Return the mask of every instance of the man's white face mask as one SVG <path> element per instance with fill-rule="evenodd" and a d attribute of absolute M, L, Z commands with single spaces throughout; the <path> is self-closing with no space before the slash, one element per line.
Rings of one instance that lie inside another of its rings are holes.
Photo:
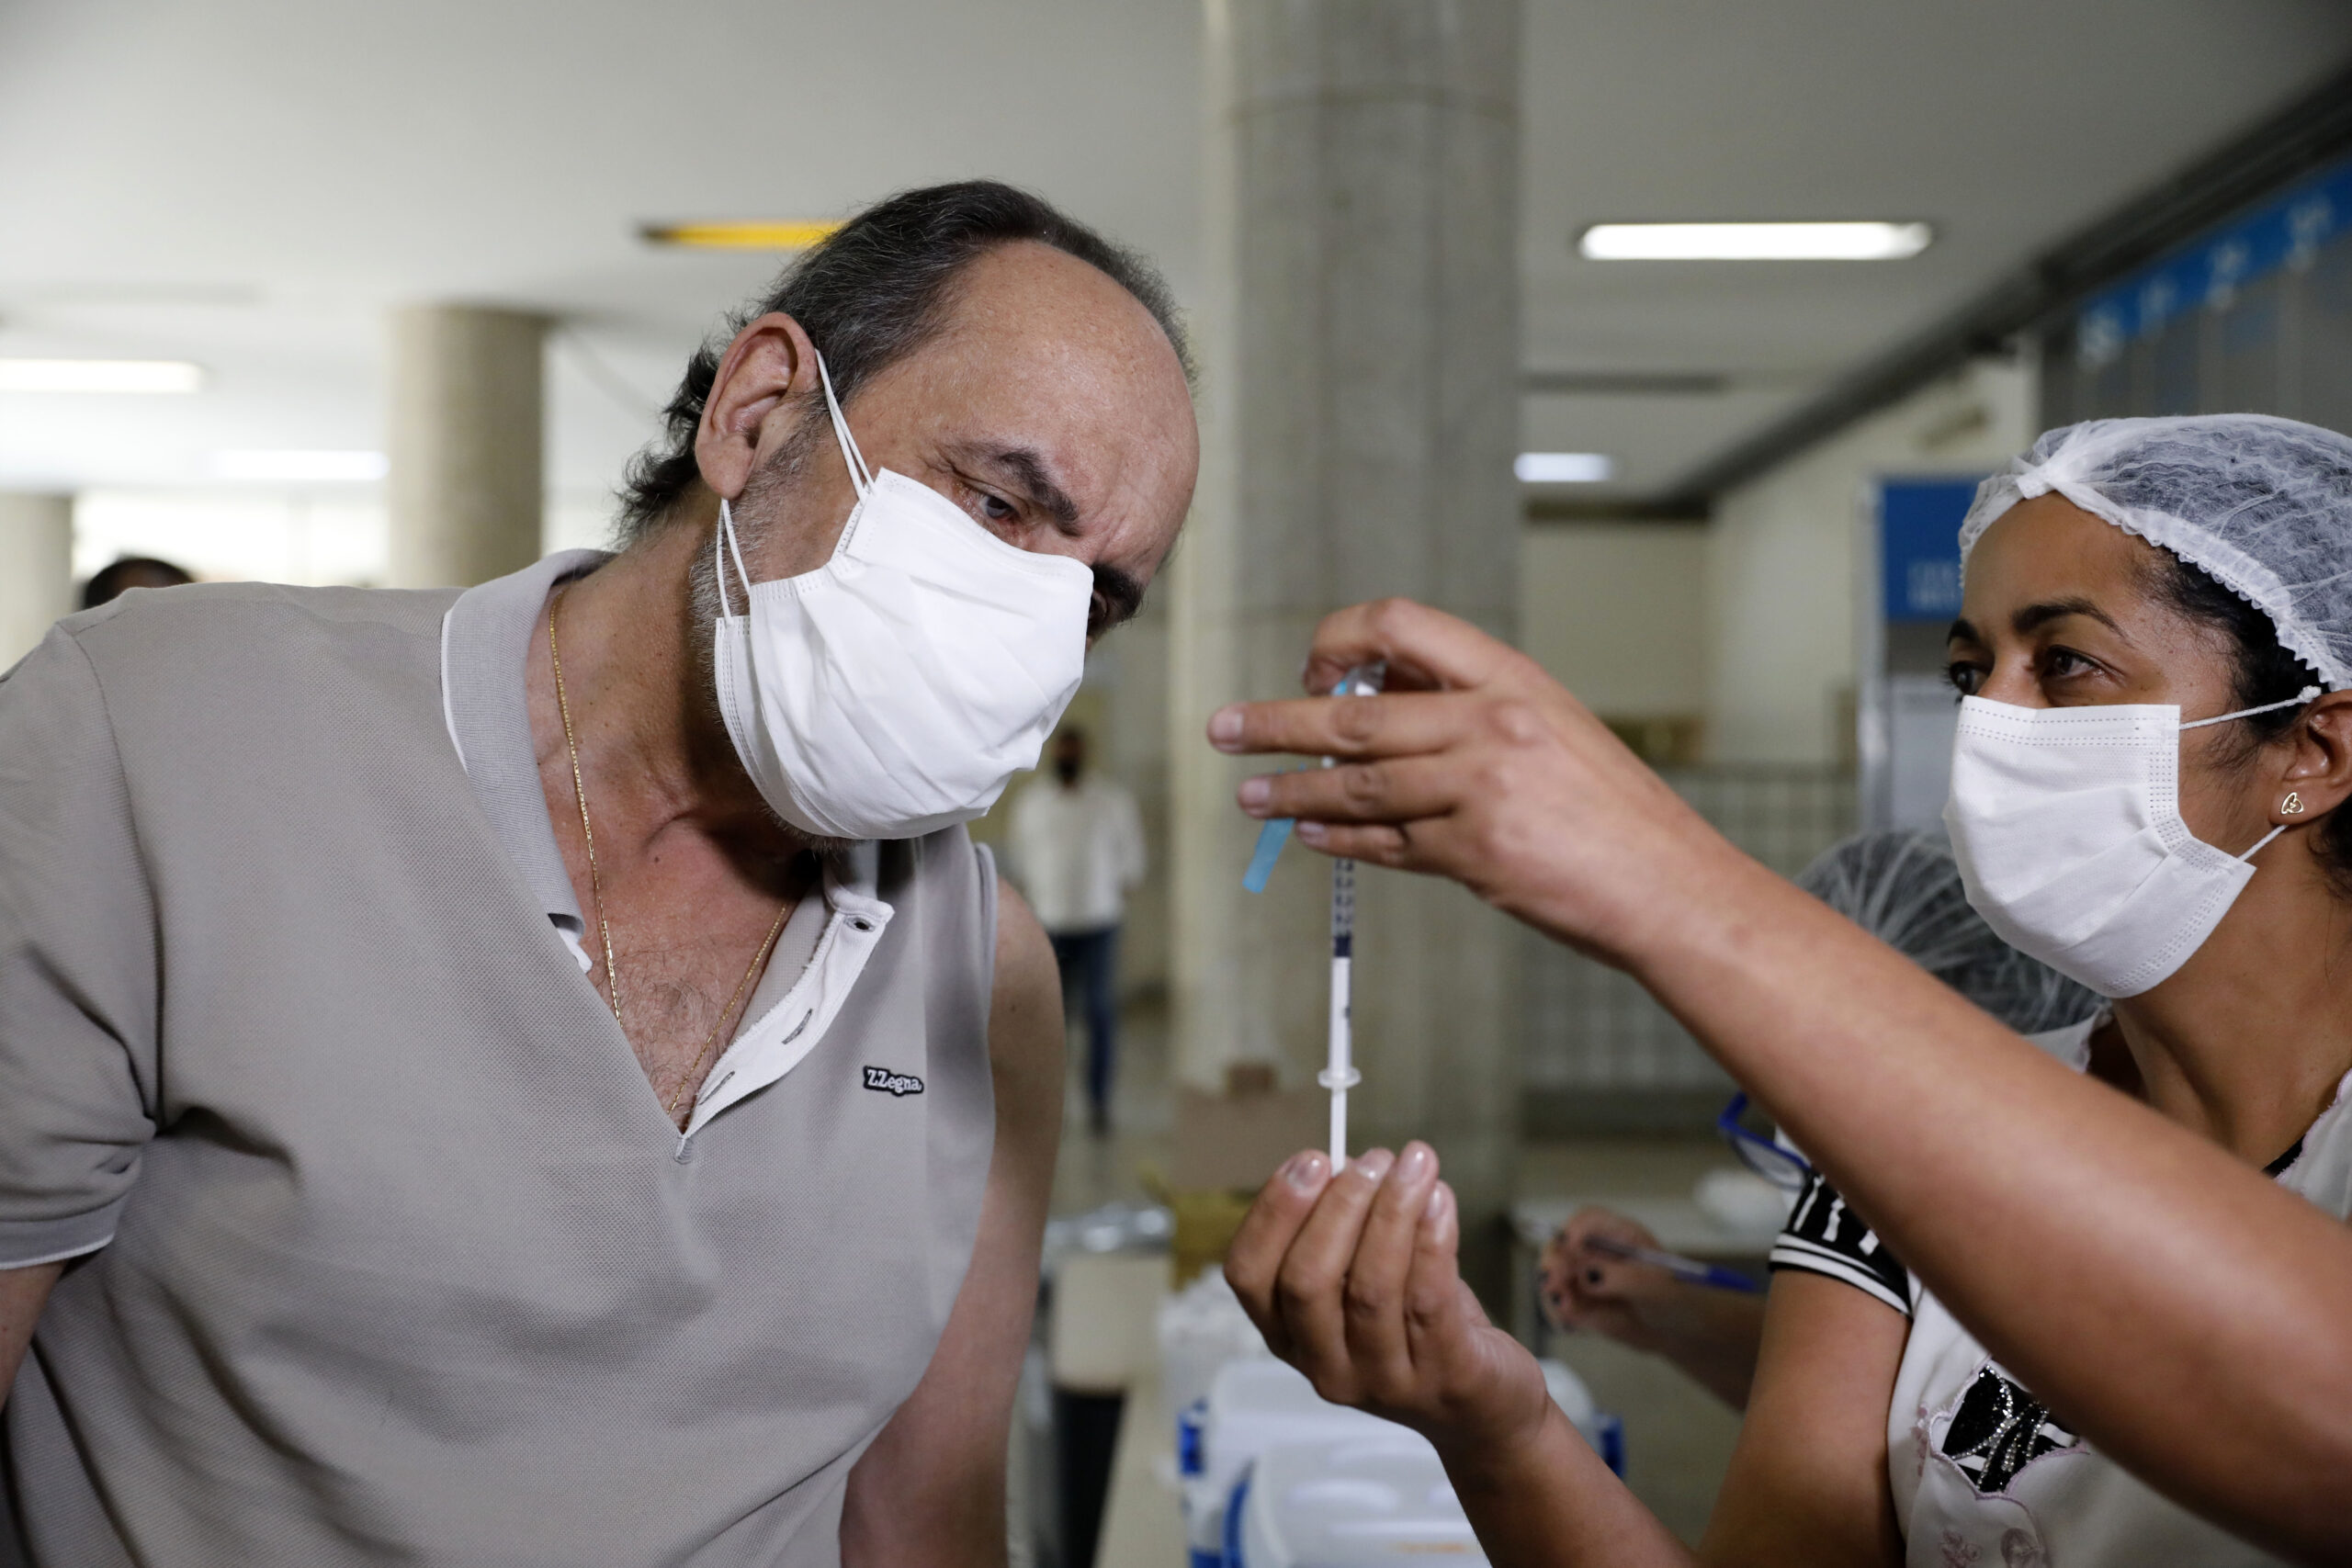
<path fill-rule="evenodd" d="M 2109 998 L 2138 995 L 2171 976 L 2211 933 L 2254 873 L 2250 857 L 2284 829 L 2279 827 L 2239 856 L 2196 840 L 2177 811 L 2180 732 L 2310 701 L 2320 694 L 2312 686 L 2292 699 L 2183 725 L 2176 705 L 2125 705 L 2031 709 L 1970 696 L 1962 700 L 1945 818 L 1969 902 L 2004 942 Z"/>
<path fill-rule="evenodd" d="M 729 505 L 722 500 L 716 543 L 722 612 L 715 628 L 717 703 L 738 756 L 769 807 L 791 825 L 819 838 L 911 839 L 986 813 L 1014 773 L 1030 769 L 1081 681 L 1093 584 L 1091 570 L 1071 557 L 1027 552 L 1001 540 L 933 488 L 892 471 L 869 472 L 843 418 L 820 355 L 818 361 L 831 422 L 858 496 L 831 559 L 802 576 L 753 584 L 744 567 Z M 733 615 L 727 580 L 730 561 L 748 607 Z"/>

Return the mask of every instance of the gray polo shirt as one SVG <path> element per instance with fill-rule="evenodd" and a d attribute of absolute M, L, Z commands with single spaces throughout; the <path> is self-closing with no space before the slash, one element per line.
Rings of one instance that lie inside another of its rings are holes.
<path fill-rule="evenodd" d="M 0 1422 L 0 1474 L 14 1545 L 38 1564 L 833 1564 L 846 1473 L 927 1365 L 970 1258 L 994 1125 L 986 1033 L 994 937 L 993 874 L 959 829 L 848 855 L 802 903 L 683 1137 L 582 969 L 578 917 L 537 784 L 521 681 L 537 605 L 574 558 L 555 559 L 465 595 L 224 585 L 137 593 L 65 622 L 0 683 L 0 1268 L 70 1257 Z"/>

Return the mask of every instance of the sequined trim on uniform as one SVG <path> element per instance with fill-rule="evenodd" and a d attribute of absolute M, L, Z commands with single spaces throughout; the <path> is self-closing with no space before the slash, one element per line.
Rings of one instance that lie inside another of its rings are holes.
<path fill-rule="evenodd" d="M 2045 1454 L 2079 1446 L 2080 1438 L 2053 1419 L 2048 1408 L 1989 1361 L 1963 1393 L 1942 1437 L 1939 1450 L 1967 1474 L 1979 1495 L 2000 1495 L 2025 1466 Z"/>

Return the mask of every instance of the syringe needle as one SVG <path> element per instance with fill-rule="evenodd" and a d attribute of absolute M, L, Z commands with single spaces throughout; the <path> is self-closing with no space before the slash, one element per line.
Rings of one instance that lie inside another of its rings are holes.
<path fill-rule="evenodd" d="M 1327 1064 L 1317 1081 L 1329 1091 L 1329 1153 L 1335 1174 L 1347 1164 L 1348 1091 L 1362 1079 L 1352 1064 L 1351 1008 L 1351 967 L 1356 863 L 1343 858 L 1334 860 L 1332 872 L 1329 1022 Z M 1381 690 L 1385 662 L 1377 661 L 1351 670 L 1332 691 L 1335 696 L 1375 694 Z M 1334 765 L 1334 759 L 1325 758 L 1325 766 Z"/>
<path fill-rule="evenodd" d="M 1329 1029 L 1326 1066 L 1317 1078 L 1330 1093 L 1329 1147 L 1334 1172 L 1345 1168 L 1347 1160 L 1348 1090 L 1362 1080 L 1352 1065 L 1351 1012 L 1351 966 L 1355 863 L 1347 859 L 1334 860 L 1332 876 Z M 1243 885 L 1251 893 L 1262 893 L 1293 823 L 1280 818 L 1265 822 Z M 1332 696 L 1372 695 L 1382 691 L 1386 667 L 1383 660 L 1351 669 L 1331 692 Z M 1323 766 L 1334 766 L 1337 759 L 1325 757 Z"/>
<path fill-rule="evenodd" d="M 1329 1018 L 1327 1066 L 1317 1079 L 1330 1092 L 1329 1134 L 1330 1156 L 1334 1172 L 1344 1168 L 1347 1161 L 1348 1090 L 1362 1078 L 1352 1065 L 1351 1016 L 1351 966 L 1354 862 L 1340 858 L 1333 864 Z"/>

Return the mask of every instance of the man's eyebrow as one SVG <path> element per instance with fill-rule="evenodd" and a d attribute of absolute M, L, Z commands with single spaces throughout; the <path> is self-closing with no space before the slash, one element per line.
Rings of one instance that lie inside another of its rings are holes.
<path fill-rule="evenodd" d="M 2052 622 L 2074 615 L 2082 615 L 2095 620 L 2119 635 L 2122 635 L 2120 626 L 2091 600 L 2080 596 L 2030 604 L 2019 609 L 2011 617 L 2012 629 L 2019 636 L 2029 635 Z"/>
<path fill-rule="evenodd" d="M 1074 531 L 1079 522 L 1079 506 L 1053 479 L 1045 457 L 1034 448 L 1023 446 L 990 446 L 978 449 L 978 459 L 1005 471 L 1025 498 L 1066 531 Z M 1104 605 L 1100 623 L 1090 629 L 1094 636 L 1133 617 L 1140 608 L 1145 595 L 1145 586 L 1130 574 L 1115 567 L 1093 566 L 1094 591 Z"/>
<path fill-rule="evenodd" d="M 1104 603 L 1105 610 L 1101 625 L 1091 629 L 1097 634 L 1129 619 L 1139 610 L 1144 595 L 1144 586 L 1130 574 L 1117 568 L 1098 565 L 1093 568 L 1094 588 Z"/>
<path fill-rule="evenodd" d="M 1982 646 L 1984 640 L 1972 623 L 1964 618 L 1959 618 L 1952 623 L 1947 634 L 1947 644 L 1962 640 Z"/>
<path fill-rule="evenodd" d="M 1014 446 L 983 448 L 978 455 L 982 460 L 1006 471 L 1027 499 L 1066 530 L 1076 527 L 1080 508 L 1052 478 L 1043 456 L 1033 448 Z"/>

